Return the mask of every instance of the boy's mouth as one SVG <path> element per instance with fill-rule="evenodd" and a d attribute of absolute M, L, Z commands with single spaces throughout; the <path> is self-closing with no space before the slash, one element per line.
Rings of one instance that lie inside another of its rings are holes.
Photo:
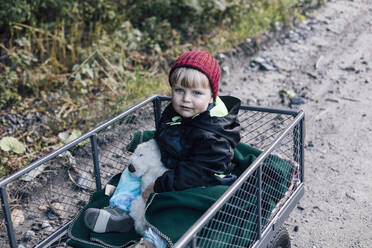
<path fill-rule="evenodd" d="M 181 108 L 187 110 L 191 110 L 192 108 L 191 107 L 183 106 L 181 104 Z"/>

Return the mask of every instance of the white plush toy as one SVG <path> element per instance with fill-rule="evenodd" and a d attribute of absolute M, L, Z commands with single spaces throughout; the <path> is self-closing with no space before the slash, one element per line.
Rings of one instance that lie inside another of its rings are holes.
<path fill-rule="evenodd" d="M 167 169 L 163 165 L 161 161 L 161 156 L 160 151 L 156 142 L 154 139 L 149 140 L 149 141 L 139 144 L 130 158 L 129 162 L 128 169 L 131 174 L 136 177 L 141 177 L 141 192 L 147 189 L 148 186 L 155 182 L 156 179 L 164 173 Z M 134 222 L 135 229 L 139 234 L 143 235 L 146 229 L 146 224 L 144 216 L 145 212 L 145 203 L 141 194 L 132 201 L 129 213 L 129 215 L 133 218 Z"/>

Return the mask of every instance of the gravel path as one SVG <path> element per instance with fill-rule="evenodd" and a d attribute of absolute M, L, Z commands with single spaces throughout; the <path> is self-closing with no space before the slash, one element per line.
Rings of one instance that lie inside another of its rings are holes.
<path fill-rule="evenodd" d="M 303 108 L 306 115 L 305 169 L 306 191 L 298 206 L 292 213 L 286 224 L 292 238 L 292 246 L 304 248 L 335 247 L 372 247 L 372 99 L 372 0 L 338 0 L 328 2 L 290 32 L 286 37 L 282 37 L 265 45 L 255 57 L 246 56 L 243 50 L 237 50 L 233 56 L 226 56 L 223 65 L 224 72 L 221 94 L 230 94 L 240 97 L 247 104 L 284 108 Z M 278 97 L 281 90 L 292 97 L 291 101 Z"/>

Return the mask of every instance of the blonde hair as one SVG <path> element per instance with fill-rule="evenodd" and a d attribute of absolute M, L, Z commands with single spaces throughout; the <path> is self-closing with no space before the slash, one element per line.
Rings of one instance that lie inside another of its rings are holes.
<path fill-rule="evenodd" d="M 191 88 L 196 87 L 200 85 L 201 86 L 206 89 L 211 89 L 210 85 L 209 80 L 206 75 L 198 70 L 191 68 L 184 67 L 180 67 L 175 69 L 172 73 L 170 77 L 170 83 L 173 88 L 175 84 L 180 83 L 182 87 Z"/>

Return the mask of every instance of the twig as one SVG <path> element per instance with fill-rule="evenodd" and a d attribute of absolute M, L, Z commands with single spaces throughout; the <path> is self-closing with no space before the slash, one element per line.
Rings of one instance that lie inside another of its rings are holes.
<path fill-rule="evenodd" d="M 324 100 L 326 101 L 338 103 L 339 101 L 335 99 L 327 98 Z"/>
<path fill-rule="evenodd" d="M 97 50 L 96 50 L 88 56 L 79 66 L 76 70 L 76 71 L 72 73 L 70 77 L 69 77 L 67 81 L 69 81 L 72 77 L 73 76 L 80 70 L 83 65 L 87 63 L 90 59 L 92 57 L 97 53 Z"/>
<path fill-rule="evenodd" d="M 314 79 L 317 79 L 317 76 L 313 73 L 308 71 L 304 71 L 304 73 L 305 73 L 309 76 Z"/>
<path fill-rule="evenodd" d="M 51 37 L 53 37 L 53 34 L 52 34 L 48 31 L 38 28 L 37 28 L 24 24 L 12 22 L 9 22 L 10 26 L 21 27 L 26 28 L 30 30 L 45 34 L 46 34 Z"/>
<path fill-rule="evenodd" d="M 324 58 L 322 54 L 317 61 L 314 66 L 316 70 L 317 68 L 318 70 L 321 60 Z"/>
<path fill-rule="evenodd" d="M 346 100 L 353 102 L 359 102 L 359 100 L 354 99 L 345 97 L 341 97 L 341 99 Z"/>
<path fill-rule="evenodd" d="M 61 100 L 62 100 L 71 105 L 75 108 L 77 108 L 77 105 L 71 100 L 73 99 L 62 97 L 61 96 Z"/>
<path fill-rule="evenodd" d="M 119 78 L 123 81 L 125 80 L 120 76 L 120 75 L 116 69 L 108 60 L 101 52 L 97 50 L 97 54 L 102 57 L 102 58 L 111 68 L 117 76 Z"/>
<path fill-rule="evenodd" d="M 116 84 L 115 87 L 118 87 L 116 86 L 120 84 L 104 69 L 97 61 L 93 62 L 101 69 L 99 70 L 102 70 L 106 75 L 110 79 Z M 116 94 L 117 96 L 119 93 L 115 91 L 112 87 L 112 86 L 105 82 L 105 80 L 102 80 L 106 86 L 110 88 L 110 90 Z"/>
<path fill-rule="evenodd" d="M 76 109 L 73 105 L 71 108 L 64 112 L 66 113 L 63 114 L 63 118 L 65 118 L 71 113 L 75 111 L 77 111 L 77 107 Z M 78 109 L 82 110 L 80 109 L 84 109 L 87 107 L 85 106 Z"/>
<path fill-rule="evenodd" d="M 69 168 L 68 171 L 67 170 L 69 178 L 74 185 L 80 188 L 80 187 L 75 181 L 71 175 L 70 170 Z"/>

